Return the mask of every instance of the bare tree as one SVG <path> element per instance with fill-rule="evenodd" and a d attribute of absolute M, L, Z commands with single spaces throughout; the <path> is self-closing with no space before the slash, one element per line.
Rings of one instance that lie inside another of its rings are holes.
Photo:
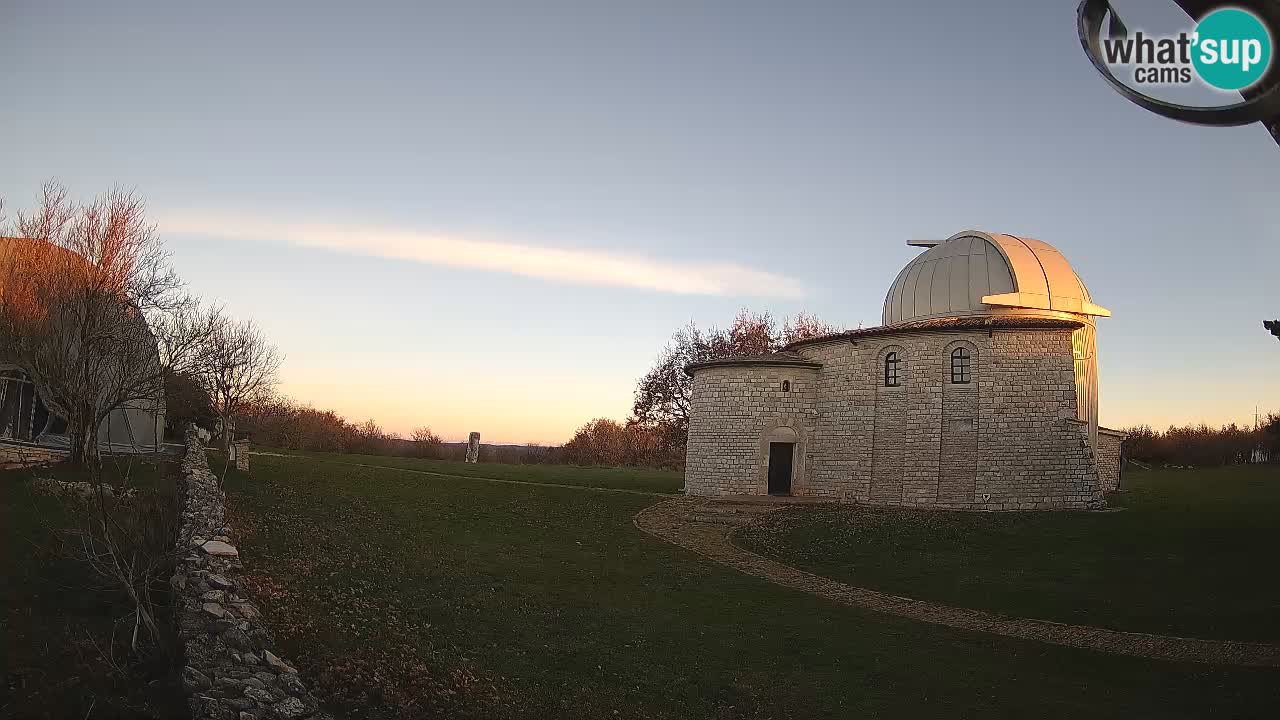
<path fill-rule="evenodd" d="M 660 438 L 668 454 L 679 454 L 687 439 L 692 382 L 684 370 L 689 364 L 727 357 L 753 355 L 777 351 L 789 342 L 840 331 L 803 312 L 786 321 L 780 334 L 773 316 L 767 313 L 753 313 L 743 308 L 727 330 L 712 329 L 702 330 L 692 323 L 677 330 L 650 370 L 638 381 L 629 425 L 650 429 Z"/>
<path fill-rule="evenodd" d="M 50 181 L 33 211 L 18 213 L 16 224 L 0 243 L 0 352 L 30 375 L 47 407 L 67 421 L 72 459 L 85 467 L 90 482 L 80 529 L 71 533 L 79 550 L 73 554 L 131 599 L 135 607 L 134 649 L 140 628 L 158 640 L 161 632 L 149 593 L 172 547 L 172 535 L 136 512 L 123 487 L 129 484 L 129 472 L 122 473 L 113 493 L 104 482 L 97 432 L 111 412 L 124 407 L 160 412 L 166 378 L 199 367 L 215 313 L 203 311 L 183 290 L 153 227 L 146 222 L 144 202 L 133 193 L 115 188 L 85 204 L 71 201 L 63 187 Z"/>
<path fill-rule="evenodd" d="M 780 342 L 784 345 L 799 341 L 827 335 L 832 335 L 842 332 L 843 328 L 827 324 L 815 316 L 801 311 L 795 316 L 784 321 L 782 329 Z"/>
<path fill-rule="evenodd" d="M 146 223 L 144 202 L 131 192 L 115 188 L 87 203 L 71 202 L 64 187 L 49 181 L 35 211 L 18 213 L 14 238 L 7 238 L 0 250 L 0 348 L 32 378 L 48 408 L 68 421 L 72 460 L 91 467 L 97 463 L 99 428 L 110 413 L 125 406 L 158 412 L 166 376 L 198 365 L 207 325 L 202 324 L 190 297 L 185 295 L 153 226 Z"/>
<path fill-rule="evenodd" d="M 439 457 L 442 446 L 442 439 L 430 427 L 420 426 L 412 430 L 410 437 L 413 443 L 413 450 L 415 455 L 421 457 Z"/>
<path fill-rule="evenodd" d="M 201 375 L 213 400 L 215 409 L 221 421 L 224 449 L 228 448 L 236 416 L 247 403 L 255 402 L 270 396 L 277 382 L 282 358 L 277 348 L 253 321 L 238 321 L 220 316 L 214 323 L 204 355 L 204 369 Z"/>

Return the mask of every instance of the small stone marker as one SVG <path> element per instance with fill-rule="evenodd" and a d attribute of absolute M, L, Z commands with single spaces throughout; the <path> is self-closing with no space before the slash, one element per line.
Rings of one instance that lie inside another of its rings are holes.
<path fill-rule="evenodd" d="M 480 436 L 480 432 L 470 432 L 466 457 L 466 463 L 477 463 L 479 450 Z"/>
<path fill-rule="evenodd" d="M 205 553 L 215 556 L 226 557 L 238 557 L 238 552 L 237 548 L 225 542 L 217 540 L 209 540 L 201 546 Z"/>
<path fill-rule="evenodd" d="M 237 470 L 243 472 L 248 473 L 250 468 L 249 459 L 249 441 L 245 439 L 233 441 L 230 445 L 231 459 L 234 463 Z"/>

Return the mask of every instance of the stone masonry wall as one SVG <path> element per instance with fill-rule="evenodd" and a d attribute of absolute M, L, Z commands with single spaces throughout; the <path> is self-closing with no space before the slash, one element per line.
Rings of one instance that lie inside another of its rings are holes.
<path fill-rule="evenodd" d="M 942 409 L 939 471 L 936 498 L 938 502 L 946 504 L 960 504 L 973 502 L 975 498 L 977 468 L 979 464 L 979 405 L 980 391 L 978 383 L 960 384 L 951 383 L 949 377 L 943 377 L 943 405 Z M 948 366 L 943 371 L 949 374 L 949 360 L 952 351 L 962 347 L 969 351 L 972 375 L 975 379 L 981 375 L 985 354 L 972 341 L 956 340 L 944 347 L 942 354 Z"/>
<path fill-rule="evenodd" d="M 1127 434 L 1107 428 L 1100 428 L 1098 435 L 1097 462 L 1101 487 L 1104 492 L 1114 492 L 1119 490 L 1121 485 L 1121 475 L 1123 458 L 1122 453 L 1122 446 Z"/>
<path fill-rule="evenodd" d="M 813 482 L 815 494 L 874 504 L 972 507 L 976 499 L 973 489 L 979 425 L 976 416 L 979 372 L 991 340 L 985 332 L 961 333 L 918 332 L 800 347 L 799 354 L 823 364 L 819 378 L 819 415 L 814 443 Z M 958 344 L 966 345 L 973 358 L 974 384 L 950 385 L 950 350 Z M 899 365 L 899 388 L 884 387 L 885 362 L 888 352 L 896 352 Z"/>
<path fill-rule="evenodd" d="M 887 355 L 891 352 L 899 353 L 898 369 L 902 379 L 907 377 L 907 362 L 903 358 L 903 349 L 896 344 L 879 349 L 876 360 L 875 404 L 874 421 L 872 435 L 872 458 L 868 497 L 873 502 L 897 502 L 903 497 L 903 483 L 907 465 L 906 448 L 901 439 L 907 434 L 909 391 L 905 383 L 896 387 L 886 387 L 883 381 L 883 369 Z M 819 451 L 820 458 L 825 454 Z"/>
<path fill-rule="evenodd" d="M 273 640 L 255 605 L 247 598 L 242 579 L 242 569 L 230 528 L 225 526 L 225 498 L 216 477 L 208 467 L 203 440 L 194 428 L 186 434 L 187 449 L 182 462 L 179 488 L 180 522 L 177 571 L 172 579 L 179 636 L 184 646 L 186 664 L 180 674 L 193 720 L 292 720 L 296 719 L 333 720 L 319 709 L 318 701 L 306 689 L 294 668 L 273 651 Z"/>
<path fill-rule="evenodd" d="M 804 424 L 806 464 L 793 487 L 793 493 L 854 502 L 980 510 L 1095 508 L 1104 502 L 1086 425 L 1076 419 L 1075 371 L 1070 330 L 915 332 L 802 346 L 796 352 L 823 365 L 816 373 L 816 388 L 805 397 L 811 409 Z M 699 494 L 764 494 L 767 459 L 760 451 L 766 418 L 778 415 L 779 408 L 761 404 L 751 378 L 760 368 L 704 368 L 695 374 L 686 481 L 689 492 Z M 972 356 L 972 383 L 951 384 L 951 351 L 962 345 Z M 884 357 L 890 350 L 899 353 L 900 387 L 884 388 Z"/>
<path fill-rule="evenodd" d="M 778 428 L 790 428 L 797 436 L 793 467 L 793 494 L 807 494 L 806 457 L 815 414 L 813 399 L 816 383 L 816 370 L 812 368 L 765 366 L 706 367 L 694 376 L 686 474 L 686 492 L 692 495 L 767 494 L 769 435 Z M 783 380 L 789 381 L 789 392 L 781 391 Z"/>
<path fill-rule="evenodd" d="M 996 332 L 991 340 L 989 369 L 980 380 L 979 418 L 981 422 L 975 504 L 993 506 L 997 509 L 1052 509 L 1098 507 L 1104 504 L 1095 462 L 1089 443 L 1089 423 L 1077 420 L 1075 369 L 1069 333 L 1037 331 Z"/>

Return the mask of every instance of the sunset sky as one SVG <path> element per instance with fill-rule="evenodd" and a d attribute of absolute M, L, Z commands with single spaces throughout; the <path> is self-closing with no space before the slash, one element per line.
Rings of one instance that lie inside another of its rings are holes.
<path fill-rule="evenodd" d="M 561 442 L 592 416 L 626 417 L 635 381 L 680 324 L 726 324 L 741 306 L 785 316 L 804 310 L 849 327 L 878 325 L 882 299 L 899 269 L 915 255 L 908 238 L 942 238 L 969 228 L 1033 236 L 1061 249 L 1113 317 L 1099 321 L 1102 424 L 1252 421 L 1255 408 L 1280 412 L 1280 345 L 1260 325 L 1280 313 L 1280 150 L 1261 127 L 1197 128 L 1150 115 L 1114 94 L 1084 58 L 1074 31 L 1075 2 L 886 3 L 870 14 L 847 2 L 238 3 L 72 3 L 0 2 L 0 192 L 8 212 L 32 205 L 41 181 L 55 177 L 83 197 L 119 183 L 144 195 L 178 269 L 195 291 L 261 323 L 286 355 L 282 390 L 293 397 L 401 432 L 425 423 L 452 440 L 478 429 L 486 442 Z M 1178 26 L 1171 2 L 1117 2 L 1152 30 Z"/>

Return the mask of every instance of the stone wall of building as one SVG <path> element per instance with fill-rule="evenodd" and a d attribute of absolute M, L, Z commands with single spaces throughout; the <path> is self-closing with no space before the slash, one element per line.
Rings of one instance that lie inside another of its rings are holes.
<path fill-rule="evenodd" d="M 1082 508 L 1101 506 L 1102 495 L 1086 423 L 1077 420 L 1075 366 L 1069 329 L 1004 330 L 984 331 L 917 331 L 799 346 L 794 352 L 823 366 L 816 373 L 816 389 L 805 397 L 805 465 L 792 493 L 879 504 L 986 510 Z M 695 372 L 686 484 L 696 494 L 762 494 L 765 490 L 760 441 L 766 418 L 787 411 L 761 402 L 770 383 L 753 368 L 705 368 Z M 963 345 L 971 353 L 972 382 L 951 384 L 951 351 Z M 899 354 L 899 387 L 884 387 L 884 360 L 889 351 Z"/>
<path fill-rule="evenodd" d="M 1028 331 L 995 332 L 991 339 L 990 363 L 979 384 L 979 465 L 977 474 L 975 507 L 991 506 L 995 509 L 1051 509 L 1101 507 L 1103 500 L 1092 451 L 1089 446 L 1089 423 L 1077 419 L 1075 369 L 1070 332 Z"/>
<path fill-rule="evenodd" d="M 769 442 L 779 432 L 793 431 L 796 443 L 793 459 L 792 494 L 810 494 L 807 471 L 807 460 L 815 415 L 814 400 L 818 374 L 815 368 L 759 365 L 707 367 L 695 373 L 693 383 L 685 491 L 691 495 L 766 494 Z M 785 381 L 789 390 L 782 390 Z"/>
<path fill-rule="evenodd" d="M 938 477 L 936 499 L 939 503 L 951 505 L 973 502 L 976 496 L 976 481 L 979 462 L 980 387 L 977 381 L 983 374 L 986 355 L 974 342 L 967 340 L 953 340 L 943 348 L 942 354 L 948 364 L 952 350 L 963 348 L 969 351 L 971 375 L 975 382 L 959 384 L 949 382 L 949 378 L 943 377 L 943 396 L 940 438 Z"/>
<path fill-rule="evenodd" d="M 1097 453 L 1097 462 L 1101 487 L 1104 492 L 1114 492 L 1121 489 L 1122 481 L 1122 467 L 1123 463 L 1122 446 L 1128 434 L 1108 428 L 1099 428 Z"/>
<path fill-rule="evenodd" d="M 225 498 L 215 475 L 209 470 L 200 431 L 187 432 L 187 450 L 183 458 L 179 485 L 180 517 L 176 572 L 172 580 L 178 633 L 184 648 L 185 664 L 180 674 L 193 720 L 292 720 L 304 718 L 331 720 L 301 682 L 295 669 L 274 652 L 272 635 L 245 590 L 238 550 L 234 545 L 231 528 L 225 526 Z"/>

